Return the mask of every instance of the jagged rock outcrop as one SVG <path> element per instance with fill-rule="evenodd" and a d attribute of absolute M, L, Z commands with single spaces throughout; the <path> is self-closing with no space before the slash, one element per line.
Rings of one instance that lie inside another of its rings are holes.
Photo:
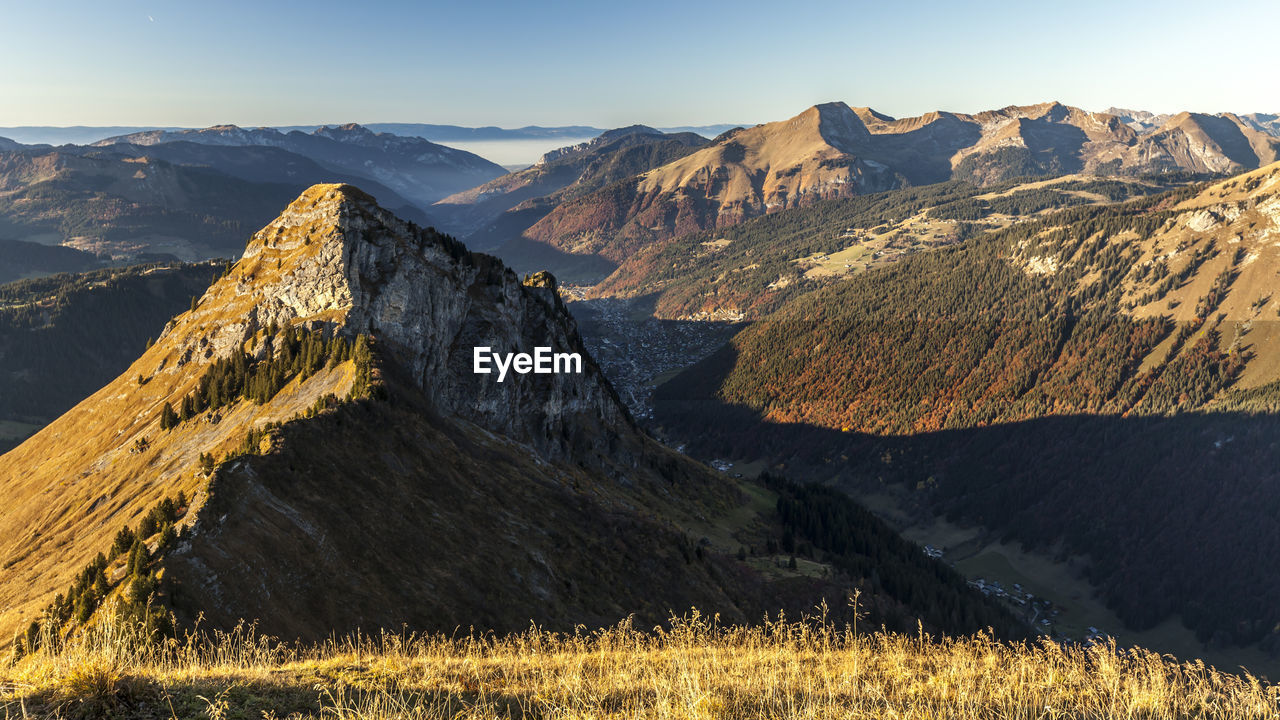
<path fill-rule="evenodd" d="M 229 307 L 239 308 L 235 318 L 211 323 L 209 334 L 184 334 L 175 343 L 179 357 L 210 360 L 252 343 L 268 326 L 303 323 L 336 327 L 348 334 L 368 333 L 399 361 L 441 413 L 462 417 L 494 432 L 534 445 L 549 457 L 561 457 L 581 438 L 583 428 L 613 427 L 631 422 L 584 349 L 574 322 L 557 295 L 553 280 L 525 286 L 516 274 L 488 255 L 472 254 L 454 240 L 406 222 L 377 206 L 373 199 L 351 186 L 322 185 L 311 188 L 250 240 L 243 258 L 227 281 L 212 286 L 186 324 L 225 316 Z M 582 374 L 507 374 L 503 381 L 474 371 L 475 347 L 487 347 L 498 353 L 533 352 L 538 346 L 583 356 Z M 181 326 L 176 321 L 167 329 L 162 341 Z"/>

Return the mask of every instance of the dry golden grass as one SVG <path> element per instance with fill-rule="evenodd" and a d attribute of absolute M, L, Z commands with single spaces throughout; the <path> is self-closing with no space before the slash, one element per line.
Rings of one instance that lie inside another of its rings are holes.
<path fill-rule="evenodd" d="M 1280 715 L 1280 689 L 1254 678 L 1221 673 L 1198 662 L 1182 664 L 1146 651 L 1124 651 L 1112 646 L 1008 645 L 983 637 L 943 640 L 880 633 L 860 634 L 817 621 L 768 623 L 754 628 L 721 628 L 696 614 L 673 619 L 671 628 L 641 633 L 626 623 L 596 633 L 556 634 L 533 629 L 514 636 L 424 637 L 405 635 L 358 636 L 307 647 L 278 643 L 246 629 L 181 642 L 145 643 L 127 628 L 102 623 L 55 654 L 42 653 L 19 660 L 0 673 L 0 706 L 7 717 L 403 718 L 1011 718 L 1274 718 Z"/>

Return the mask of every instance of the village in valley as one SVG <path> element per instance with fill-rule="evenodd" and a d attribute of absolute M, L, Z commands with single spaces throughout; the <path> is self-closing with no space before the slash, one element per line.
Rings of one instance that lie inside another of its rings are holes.
<path fill-rule="evenodd" d="M 585 345 L 635 419 L 644 422 L 652 417 L 652 394 L 657 385 L 710 354 L 726 342 L 738 328 L 726 322 L 661 320 L 637 312 L 630 300 L 607 298 L 585 299 L 585 287 L 565 285 L 561 287 L 562 298 L 571 303 Z"/>

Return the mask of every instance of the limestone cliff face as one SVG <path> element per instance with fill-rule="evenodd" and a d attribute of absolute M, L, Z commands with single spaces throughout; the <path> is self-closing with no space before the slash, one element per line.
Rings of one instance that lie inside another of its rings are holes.
<path fill-rule="evenodd" d="M 306 192 L 272 223 L 252 237 L 242 259 L 228 276 L 212 286 L 193 315 L 170 326 L 166 336 L 182 331 L 180 358 L 209 360 L 241 347 L 261 355 L 267 346 L 255 341 L 272 323 L 334 326 L 349 334 L 366 333 L 412 377 L 440 413 L 470 420 L 491 431 L 531 445 L 548 458 L 561 457 L 583 439 L 581 428 L 615 428 L 631 422 L 583 347 L 575 323 L 558 297 L 553 278 L 528 285 L 493 257 L 471 253 L 451 239 L 400 220 L 357 189 L 342 185 L 317 185 Z M 476 374 L 473 367 L 475 347 L 487 347 L 496 353 L 534 352 L 536 347 L 550 347 L 553 352 L 578 353 L 583 358 L 581 374 L 509 374 L 499 383 L 496 374 Z M 189 332 L 192 323 L 207 328 L 207 332 Z"/>

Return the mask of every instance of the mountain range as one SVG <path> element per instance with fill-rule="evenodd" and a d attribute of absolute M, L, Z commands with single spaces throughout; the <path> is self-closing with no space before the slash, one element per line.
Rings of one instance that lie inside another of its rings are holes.
<path fill-rule="evenodd" d="M 824 600 L 839 608 L 849 587 L 863 587 L 877 620 L 893 627 L 967 631 L 990 625 L 1009 638 L 1023 633 L 1017 620 L 847 500 L 806 494 L 783 482 L 743 485 L 655 442 L 637 427 L 587 353 L 550 275 L 517 276 L 496 260 L 397 218 L 350 185 L 312 186 L 250 240 L 243 254 L 125 372 L 0 459 L 1 634 L 40 621 L 48 634 L 70 633 L 112 607 L 161 624 L 168 617 L 228 630 L 248 618 L 275 635 L 315 639 L 349 629 L 410 628 L 446 632 L 461 625 L 506 630 L 534 623 L 560 628 L 611 623 L 634 612 L 639 622 L 661 622 L 672 609 L 694 605 L 740 622 L 780 607 L 796 613 Z M 472 346 L 506 349 L 546 347 L 583 356 L 580 373 L 512 375 L 503 382 L 472 372 Z M 820 512 L 827 518 L 827 532 L 799 522 Z"/>
<path fill-rule="evenodd" d="M 23 150 L 0 153 L 0 237 L 7 239 L 2 276 L 12 277 L 29 269 L 49 271 L 82 269 L 89 263 L 166 258 L 193 260 L 233 254 L 241 248 L 245 234 L 272 217 L 272 210 L 297 190 L 288 184 L 246 181 L 206 167 L 179 165 L 159 160 L 100 152 L 80 154 L 57 151 Z M 30 259 L 20 262 L 20 253 Z"/>
<path fill-rule="evenodd" d="M 447 227 L 469 238 L 476 247 L 488 249 L 492 242 L 501 242 L 512 234 L 521 232 L 562 202 L 667 163 L 692 152 L 707 143 L 707 139 L 693 133 L 665 133 L 646 126 L 638 125 L 606 131 L 590 141 L 548 152 L 529 168 L 508 174 L 438 201 L 430 209 Z"/>
<path fill-rule="evenodd" d="M 1280 652 L 1275 579 L 1259 571 L 1280 548 L 1271 529 L 1280 497 L 1271 489 L 1280 406 L 1280 301 L 1270 289 L 1280 271 L 1280 149 L 1276 116 L 1081 110 L 1053 102 L 970 114 L 939 112 L 903 119 L 842 103 L 817 104 L 791 119 L 705 136 L 630 125 L 548 153 L 531 167 L 511 173 L 427 141 L 359 127 L 157 130 L 114 137 L 90 147 L 0 149 L 0 280 L 133 261 L 240 257 L 238 263 L 154 263 L 0 286 L 0 442 L 18 445 L 0 458 L 0 636 L 35 622 L 63 635 L 98 621 L 113 602 L 151 622 L 203 620 L 219 630 L 253 618 L 270 634 L 311 639 L 353 629 L 607 625 L 629 614 L 654 625 L 691 604 L 739 623 L 781 608 L 848 607 L 848 592 L 866 591 L 875 621 L 892 628 L 965 633 L 989 624 L 1004 638 L 1027 631 L 1008 610 L 1059 633 L 1051 608 L 1073 616 L 1070 637 L 1083 637 L 1077 601 L 1142 643 L 1179 652 Z M 476 346 L 508 352 L 545 346 L 582 356 L 582 373 L 493 377 L 473 372 Z M 700 320 L 726 321 L 734 339 L 700 362 L 644 335 L 654 326 L 675 342 Z M 937 557 L 960 569 L 1047 585 L 1040 603 L 990 602 Z M 625 367 L 627 397 L 654 397 L 635 421 L 586 347 Z M 754 468 L 745 479 L 708 468 L 693 458 Z M 580 307 L 596 337 L 586 343 L 573 316 Z M 886 524 L 930 545 L 928 557 Z"/>
<path fill-rule="evenodd" d="M 452 193 L 471 187 L 506 173 L 503 168 L 476 155 L 418 138 L 373 132 L 355 123 L 332 127 L 323 126 L 310 133 L 295 131 L 284 133 L 272 128 L 245 129 L 230 125 L 194 130 L 140 132 L 106 139 L 93 143 L 97 148 L 120 144 L 150 146 L 182 141 L 205 145 L 230 146 L 261 146 L 281 148 L 314 160 L 331 170 L 369 178 L 388 187 L 415 203 L 424 206 Z"/>
<path fill-rule="evenodd" d="M 194 134 L 209 142 L 182 140 L 158 143 L 159 135 L 147 135 L 145 145 L 115 141 L 101 146 L 25 147 L 0 152 L 0 279 L 7 280 L 33 275 L 82 270 L 112 263 L 165 259 L 192 261 L 238 255 L 248 233 L 273 218 L 279 207 L 311 184 L 323 181 L 358 182 L 399 214 L 428 226 L 433 222 L 413 201 L 371 178 L 373 166 L 390 168 L 380 174 L 422 191 L 416 180 L 447 174 L 463 185 L 479 178 L 442 169 L 433 155 L 425 163 L 413 154 L 423 149 L 419 140 L 400 143 L 350 128 L 292 144 L 305 154 L 270 145 L 260 135 L 215 131 Z"/>
<path fill-rule="evenodd" d="M 543 127 L 534 125 L 508 129 L 493 126 L 471 127 L 452 125 L 414 123 L 386 123 L 372 122 L 361 124 L 373 132 L 421 138 L 435 142 L 474 141 L 537 140 L 560 138 L 575 139 L 595 137 L 607 129 L 581 125 Z M 81 126 L 63 127 L 41 126 L 0 127 L 0 135 L 26 145 L 87 145 L 109 138 L 138 133 L 158 131 L 186 131 L 199 129 L 186 127 L 132 126 Z M 711 138 L 735 126 L 728 124 L 712 124 L 660 128 L 665 132 L 675 133 L 690 132 Z M 275 130 L 285 133 L 296 131 L 311 133 L 325 125 L 311 125 L 273 126 Z"/>
<path fill-rule="evenodd" d="M 1076 173 L 1130 176 L 1169 172 L 1224 173 L 1259 167 L 1280 158 L 1280 139 L 1273 135 L 1275 125 L 1235 116 L 1180 113 L 1140 133 L 1116 115 L 1089 112 L 1052 102 L 1031 106 L 1011 107 L 971 115 L 939 112 L 899 120 L 870 109 L 832 103 L 815 106 L 791 119 L 726 133 L 699 151 L 629 179 L 562 203 L 512 241 L 533 241 L 571 255 L 592 255 L 614 264 L 647 245 L 694 232 L 727 227 L 756 216 L 830 199 L 955 179 L 986 186 L 1018 177 Z"/>

